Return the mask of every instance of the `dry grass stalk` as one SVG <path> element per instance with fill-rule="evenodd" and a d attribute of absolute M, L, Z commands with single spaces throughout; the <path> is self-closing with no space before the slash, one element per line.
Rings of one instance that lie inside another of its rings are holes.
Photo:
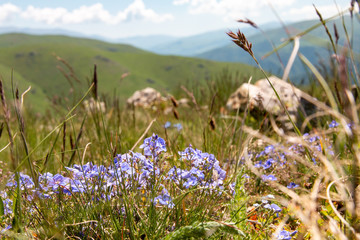
<path fill-rule="evenodd" d="M 97 66 L 98 65 L 94 64 L 93 82 L 94 87 L 93 88 L 93 93 L 95 101 L 98 99 L 98 85 L 97 70 Z"/>
<path fill-rule="evenodd" d="M 70 73 L 69 75 L 76 81 L 79 83 L 81 83 L 81 81 L 77 78 L 74 70 L 70 64 L 64 59 L 58 56 L 54 53 L 53 56 L 55 56 L 55 57 L 58 61 L 62 63 L 69 69 Z"/>
<path fill-rule="evenodd" d="M 4 89 L 3 82 L 2 78 L 0 78 L 0 97 L 3 108 L 3 112 L 5 123 L 9 138 L 10 146 L 10 155 L 12 168 L 13 170 L 17 168 L 16 160 L 14 156 L 14 145 L 12 133 L 10 126 L 10 111 L 7 106 Z"/>
<path fill-rule="evenodd" d="M 336 55 L 336 48 L 334 44 L 334 42 L 332 36 L 329 31 L 328 26 L 327 28 L 326 23 L 323 18 L 321 14 L 315 6 L 316 5 L 313 5 L 318 16 L 329 38 L 333 48 L 333 50 L 335 53 Z"/>

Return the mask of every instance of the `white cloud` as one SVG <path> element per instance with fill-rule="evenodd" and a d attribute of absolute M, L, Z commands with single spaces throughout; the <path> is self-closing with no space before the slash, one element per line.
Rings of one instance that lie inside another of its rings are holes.
<path fill-rule="evenodd" d="M 295 21 L 299 19 L 311 19 L 318 18 L 314 7 L 312 6 L 303 6 L 305 7 L 297 8 L 291 8 L 281 14 L 284 18 Z M 350 4 L 343 4 L 343 6 L 339 6 L 337 7 L 333 5 L 335 4 L 332 4 L 328 5 L 316 6 L 317 9 L 320 13 L 324 19 L 327 18 L 331 17 L 337 14 L 341 11 L 347 8 L 349 8 Z"/>
<path fill-rule="evenodd" d="M 231 20 L 247 17 L 257 17 L 264 13 L 269 12 L 269 1 L 275 9 L 280 9 L 287 8 L 293 4 L 296 0 L 274 0 L 270 1 L 262 0 L 174 0 L 173 3 L 175 5 L 183 5 L 187 4 L 189 8 L 189 13 L 194 14 L 209 14 L 219 15 L 224 17 L 224 19 L 233 19 Z"/>
<path fill-rule="evenodd" d="M 144 20 L 152 22 L 161 22 L 173 19 L 172 14 L 157 14 L 154 10 L 147 8 L 142 0 L 134 0 L 127 8 L 122 11 L 120 11 L 113 15 L 103 7 L 102 3 L 98 3 L 88 6 L 82 6 L 71 11 L 63 7 L 53 8 L 38 8 L 30 5 L 24 11 L 13 5 L 9 4 L 18 11 L 10 11 L 9 8 L 5 9 L 10 14 L 16 14 L 25 19 L 41 22 L 51 25 L 52 24 L 76 24 L 88 22 L 98 22 L 112 25 L 127 21 L 138 20 Z M 2 16 L 1 12 L 3 5 L 0 8 L 0 16 Z"/>
<path fill-rule="evenodd" d="M 11 20 L 14 16 L 16 14 L 20 12 L 22 10 L 16 6 L 12 4 L 8 3 L 5 4 L 1 5 L 0 6 L 0 23 Z"/>
<path fill-rule="evenodd" d="M 174 0 L 173 4 L 176 5 L 182 5 L 190 2 L 190 0 Z"/>
<path fill-rule="evenodd" d="M 151 9 L 146 8 L 145 3 L 141 0 L 135 0 L 131 5 L 122 12 L 118 12 L 117 18 L 121 21 L 120 19 L 129 20 L 137 19 L 141 19 L 148 20 L 154 22 L 161 22 L 173 19 L 173 16 L 170 14 L 159 15 Z"/>

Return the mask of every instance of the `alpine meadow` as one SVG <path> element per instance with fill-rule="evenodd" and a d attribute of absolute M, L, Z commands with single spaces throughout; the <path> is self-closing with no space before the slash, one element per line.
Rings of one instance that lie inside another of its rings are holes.
<path fill-rule="evenodd" d="M 313 9 L 319 19 L 263 28 L 247 18 L 238 20 L 240 29 L 218 31 L 180 39 L 170 38 L 141 49 L 130 43 L 142 44 L 142 39 L 128 39 L 129 43 L 113 43 L 83 37 L 21 33 L 0 33 L 0 239 L 144 239 L 149 240 L 212 239 L 330 239 L 360 239 L 360 97 L 359 1 L 352 0 L 345 11 L 338 10 L 336 15 L 327 18 L 314 4 Z"/>

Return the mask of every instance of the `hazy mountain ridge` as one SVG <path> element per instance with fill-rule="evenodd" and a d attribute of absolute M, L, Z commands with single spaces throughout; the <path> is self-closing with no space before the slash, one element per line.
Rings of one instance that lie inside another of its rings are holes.
<path fill-rule="evenodd" d="M 281 28 L 266 31 L 265 36 L 261 33 L 250 35 L 246 37 L 252 44 L 255 56 L 265 70 L 281 76 L 283 73 L 283 68 L 280 64 L 286 65 L 291 53 L 294 44 L 290 44 L 278 51 L 281 60 L 281 63 L 275 53 L 263 60 L 262 57 L 274 49 L 268 39 L 270 39 L 274 46 L 279 46 L 284 40 L 301 32 L 318 23 L 318 19 L 290 24 L 287 29 Z M 320 26 L 311 32 L 300 38 L 300 47 L 299 52 L 309 59 L 315 65 L 324 64 L 328 67 L 330 58 L 332 54 L 331 44 L 323 26 Z M 214 49 L 196 56 L 201 58 L 227 62 L 240 62 L 256 66 L 254 60 L 245 52 L 233 43 L 231 43 L 218 49 Z M 308 69 L 304 67 L 299 58 L 297 57 L 290 73 L 290 78 L 296 83 L 307 82 L 308 78 Z M 326 23 L 335 42 L 335 37 L 333 25 L 336 25 L 339 35 L 339 45 L 347 46 L 347 42 L 341 19 L 337 19 Z M 358 53 L 360 52 L 360 35 L 359 31 L 354 31 L 353 40 L 353 50 Z M 351 19 L 348 17 L 344 17 L 345 23 L 349 28 L 351 25 Z M 358 21 L 354 20 L 354 29 L 360 29 L 360 25 Z M 352 33 L 347 29 L 348 33 Z"/>
<path fill-rule="evenodd" d="M 80 33 L 59 28 L 51 29 L 37 29 L 13 27 L 0 27 L 0 34 L 15 33 L 20 33 L 32 35 L 61 35 L 71 37 L 92 39 L 113 43 L 128 44 L 138 48 L 160 54 L 169 55 L 194 56 L 206 51 L 219 47 L 227 45 L 229 43 L 229 39 L 225 33 L 230 29 L 222 29 L 195 34 L 190 36 L 180 37 L 169 35 L 152 35 L 136 36 L 120 38 L 110 38 L 98 35 Z M 248 34 L 256 33 L 256 29 L 245 25 L 239 25 L 244 32 Z M 271 22 L 263 25 L 261 25 L 264 30 L 279 27 L 278 23 Z"/>

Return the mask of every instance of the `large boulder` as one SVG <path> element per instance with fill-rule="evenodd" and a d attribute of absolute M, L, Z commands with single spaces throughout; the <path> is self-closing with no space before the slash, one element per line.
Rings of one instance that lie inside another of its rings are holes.
<path fill-rule="evenodd" d="M 148 108 L 161 103 L 161 102 L 166 101 L 166 98 L 162 97 L 160 93 L 154 89 L 149 87 L 146 88 L 141 90 L 136 91 L 131 97 L 127 99 L 127 102 L 128 106 L 131 106 Z"/>
<path fill-rule="evenodd" d="M 291 128 L 291 124 L 289 124 L 288 118 L 275 93 L 267 79 L 262 79 L 253 84 L 244 83 L 231 95 L 227 102 L 227 108 L 231 110 L 245 109 L 247 105 L 249 109 L 254 115 L 265 112 L 277 116 L 277 120 L 283 123 L 283 128 Z M 272 75 L 269 79 L 276 90 L 290 115 L 292 119 L 296 122 L 298 116 L 299 110 L 306 114 L 309 114 L 315 111 L 316 107 L 303 98 L 307 94 L 294 86 Z"/>

